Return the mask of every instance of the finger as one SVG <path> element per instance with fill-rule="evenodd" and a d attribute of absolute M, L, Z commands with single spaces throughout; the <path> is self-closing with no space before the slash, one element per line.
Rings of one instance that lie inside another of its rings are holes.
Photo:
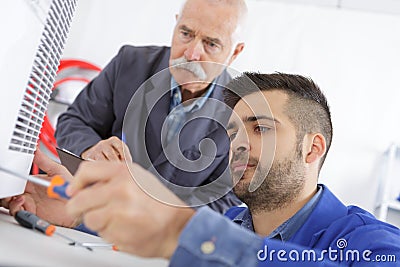
<path fill-rule="evenodd" d="M 24 209 L 23 207 L 24 201 L 25 203 L 25 198 L 22 196 L 18 196 L 20 197 L 15 198 L 9 202 L 9 211 L 10 215 L 15 216 L 15 214 L 19 211 Z"/>
<path fill-rule="evenodd" d="M 97 152 L 97 151 L 93 152 L 88 155 L 88 160 L 91 159 L 89 160 L 98 161 L 105 161 L 107 160 L 105 156 L 102 152 L 102 151 Z"/>
<path fill-rule="evenodd" d="M 85 159 L 86 160 L 90 158 L 90 153 L 92 149 L 92 147 L 91 147 L 87 149 L 81 153 L 81 158 Z"/>
<path fill-rule="evenodd" d="M 38 149 L 37 150 L 34 157 L 33 162 L 35 164 L 42 170 L 46 173 L 51 176 L 56 175 L 60 175 L 68 179 L 72 177 L 71 175 L 65 167 L 60 164 L 57 163 L 51 159 L 43 153 Z"/>
<path fill-rule="evenodd" d="M 86 227 L 87 227 L 91 230 L 97 232 L 101 232 L 109 223 L 111 219 L 112 214 L 109 209 L 108 206 L 104 206 L 99 208 L 90 210 L 84 214 L 83 219 L 83 221 Z"/>
<path fill-rule="evenodd" d="M 124 142 L 117 137 L 116 136 L 112 136 L 114 137 L 109 138 L 109 142 L 110 141 L 113 148 L 119 156 L 123 156 L 124 148 Z"/>
<path fill-rule="evenodd" d="M 119 160 L 123 161 L 127 159 L 127 160 L 132 161 L 129 149 L 125 143 L 122 140 L 115 136 L 114 136 L 106 140 L 110 142 L 113 148 L 116 152 L 118 156 Z"/>
<path fill-rule="evenodd" d="M 9 197 L 7 198 L 0 199 L 0 207 L 3 207 L 7 209 L 9 208 L 9 202 L 14 198 L 16 197 Z"/>
<path fill-rule="evenodd" d="M 66 206 L 68 213 L 73 216 L 77 217 L 90 211 L 98 209 L 107 205 L 109 200 L 104 196 L 109 194 L 110 189 L 105 179 L 102 180 L 102 181 L 85 188 L 75 193 L 73 193 L 73 197 L 69 200 Z M 73 181 L 80 179 L 77 175 Z"/>
<path fill-rule="evenodd" d="M 112 178 L 117 175 L 122 171 L 130 175 L 126 168 L 125 164 L 117 162 L 102 162 L 94 161 L 90 162 L 86 161 L 81 163 L 76 173 L 75 177 L 70 184 L 68 191 L 73 194 L 78 191 L 89 185 L 102 181 L 106 181 Z"/>
<path fill-rule="evenodd" d="M 106 159 L 110 161 L 118 161 L 120 160 L 119 153 L 112 145 L 113 144 L 110 144 L 104 147 L 102 152 Z"/>
<path fill-rule="evenodd" d="M 121 160 L 125 160 L 127 162 L 132 162 L 132 159 L 130 151 L 128 146 L 124 143 L 123 144 L 123 151 L 121 155 Z"/>
<path fill-rule="evenodd" d="M 26 194 L 21 196 L 22 198 L 22 209 L 33 213 L 36 214 L 37 212 L 36 202 L 31 198 L 29 194 Z"/>
<path fill-rule="evenodd" d="M 100 141 L 100 142 L 86 150 L 81 154 L 81 157 L 86 160 L 93 160 L 91 161 L 100 160 L 106 160 L 102 152 L 102 149 L 104 141 Z"/>

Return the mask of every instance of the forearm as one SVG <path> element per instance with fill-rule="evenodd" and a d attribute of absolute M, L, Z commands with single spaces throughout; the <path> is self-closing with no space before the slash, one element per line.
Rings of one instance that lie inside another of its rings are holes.
<path fill-rule="evenodd" d="M 170 261 L 170 266 L 174 267 L 183 266 L 205 266 L 209 267 L 226 266 L 247 266 L 245 267 L 258 266 L 257 253 L 262 246 L 263 242 L 262 238 L 249 231 L 244 229 L 233 223 L 230 220 L 206 207 L 197 210 L 197 212 L 188 223 L 181 234 L 177 248 Z"/>
<path fill-rule="evenodd" d="M 268 239 L 264 239 L 246 229 L 242 228 L 225 217 L 217 213 L 206 207 L 197 210 L 197 212 L 188 223 L 181 234 L 177 248 L 171 259 L 170 264 L 171 267 L 189 266 L 205 266 L 209 267 L 230 266 L 244 266 L 248 267 L 257 266 L 271 266 L 272 261 L 274 266 L 304 266 L 311 267 L 336 266 L 336 263 L 328 260 L 316 261 L 301 261 L 291 260 L 288 255 L 291 250 L 301 251 L 307 248 L 288 243 L 284 243 L 278 240 Z"/>
<path fill-rule="evenodd" d="M 115 126 L 116 120 L 113 107 L 114 91 L 115 89 L 114 82 L 117 77 L 116 72 L 117 58 L 115 57 L 103 70 L 99 75 L 95 78 L 84 88 L 65 112 L 59 116 L 55 135 L 59 146 L 63 147 L 78 155 L 90 147 L 102 140 L 118 134 L 112 132 L 112 127 Z"/>
<path fill-rule="evenodd" d="M 66 149 L 78 155 L 80 155 L 87 149 L 91 147 L 97 143 L 102 140 L 102 139 L 91 126 L 88 125 L 79 119 L 66 113 L 61 116 L 58 122 L 55 136 L 56 136 L 58 146 Z"/>

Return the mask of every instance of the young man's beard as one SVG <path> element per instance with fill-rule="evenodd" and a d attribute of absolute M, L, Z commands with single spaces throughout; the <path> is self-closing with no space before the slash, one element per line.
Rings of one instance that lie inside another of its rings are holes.
<path fill-rule="evenodd" d="M 287 206 L 298 197 L 305 184 L 305 172 L 301 162 L 302 157 L 300 151 L 296 151 L 292 156 L 280 161 L 274 161 L 270 169 L 264 167 L 258 164 L 254 172 L 252 179 L 247 179 L 247 181 L 239 180 L 233 189 L 234 192 L 238 197 L 242 201 L 249 207 L 251 213 L 254 214 L 265 211 L 273 211 L 281 209 Z M 261 181 L 258 179 L 264 179 L 260 186 L 253 192 L 249 192 L 249 186 L 252 181 Z M 258 161 L 253 158 L 249 158 L 249 161 L 253 162 Z M 238 181 L 237 177 L 232 173 L 235 181 Z"/>

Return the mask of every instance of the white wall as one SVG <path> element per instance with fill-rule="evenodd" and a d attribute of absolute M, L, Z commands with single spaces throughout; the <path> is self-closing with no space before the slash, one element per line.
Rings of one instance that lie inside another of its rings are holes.
<path fill-rule="evenodd" d="M 334 129 L 334 138 L 332 147 L 321 175 L 321 181 L 325 183 L 347 204 L 356 204 L 368 209 L 372 210 L 380 170 L 378 162 L 382 154 L 392 141 L 400 143 L 400 93 L 398 81 L 400 74 L 400 16 L 367 13 L 323 7 L 248 0 L 251 27 L 245 51 L 232 66 L 240 71 L 253 70 L 264 72 L 283 71 L 311 76 L 326 93 L 332 109 Z M 78 8 L 64 55 L 68 57 L 84 58 L 103 67 L 115 55 L 122 44 L 169 44 L 175 19 L 174 15 L 179 8 L 181 0 L 160 1 L 156 0 L 139 1 L 135 0 L 86 0 L 78 2 Z M 400 193 L 400 188 L 394 188 L 392 194 Z"/>

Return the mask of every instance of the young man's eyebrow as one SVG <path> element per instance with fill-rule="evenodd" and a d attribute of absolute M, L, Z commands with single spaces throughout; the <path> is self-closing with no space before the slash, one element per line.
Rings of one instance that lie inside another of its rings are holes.
<path fill-rule="evenodd" d="M 229 122 L 227 126 L 226 130 L 229 130 L 235 128 L 237 126 L 236 122 Z"/>
<path fill-rule="evenodd" d="M 243 122 L 252 122 L 262 120 L 270 120 L 275 122 L 276 123 L 280 123 L 279 121 L 272 117 L 264 115 L 257 115 L 255 116 L 247 116 L 242 119 Z"/>
<path fill-rule="evenodd" d="M 254 116 L 247 116 L 242 118 L 242 120 L 244 123 L 248 122 L 252 122 L 262 120 L 268 120 L 272 121 L 276 123 L 280 123 L 279 121 L 272 117 L 267 116 L 263 115 L 258 115 Z M 237 123 L 233 121 L 231 122 L 229 122 L 226 128 L 226 130 L 231 130 L 229 129 L 237 128 Z"/>

